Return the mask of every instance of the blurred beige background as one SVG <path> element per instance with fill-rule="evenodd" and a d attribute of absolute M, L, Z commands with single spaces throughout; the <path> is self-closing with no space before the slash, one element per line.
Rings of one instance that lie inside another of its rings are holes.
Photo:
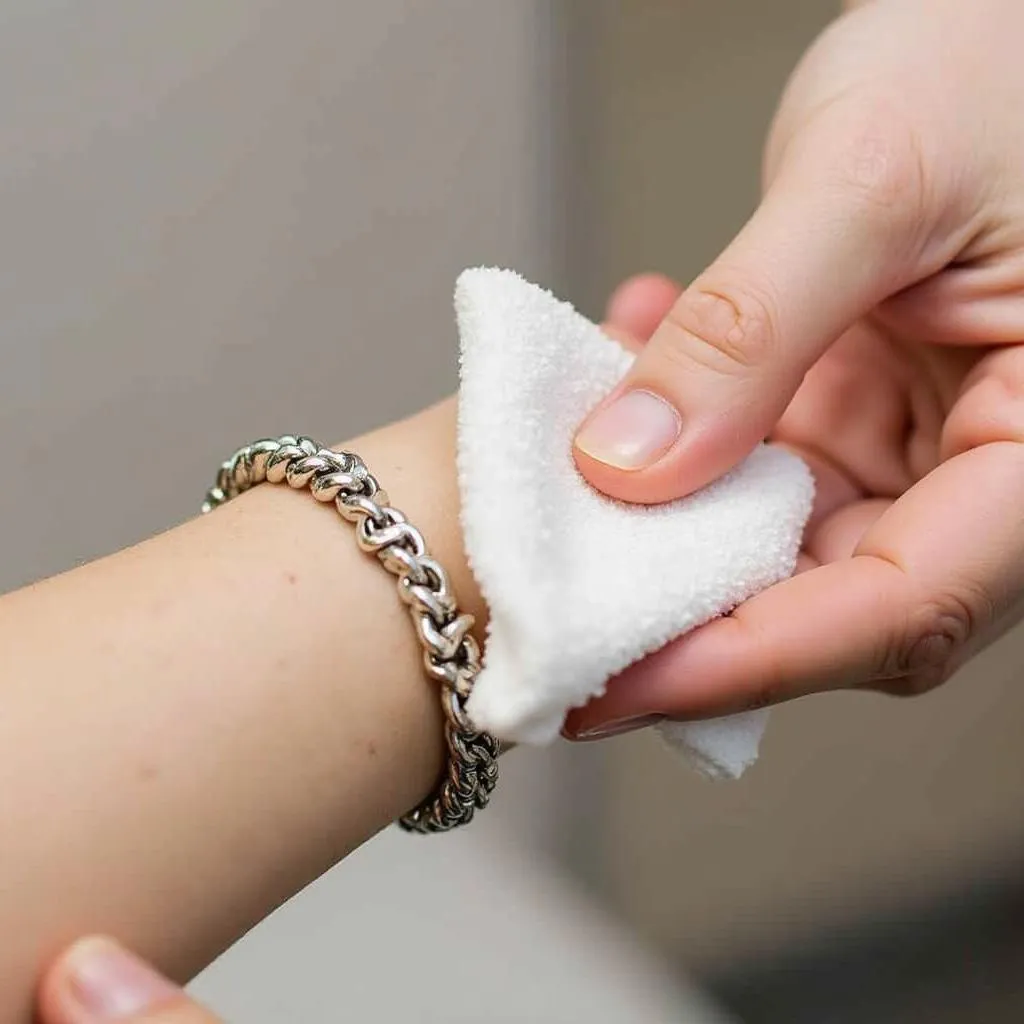
<path fill-rule="evenodd" d="M 760 142 L 788 69 L 833 11 L 827 0 L 479 2 L 221 0 L 217 4 L 16 0 L 0 9 L 0 249 L 4 328 L 0 336 L 0 423 L 8 440 L 0 513 L 5 538 L 0 585 L 5 589 L 130 542 L 192 514 L 217 461 L 250 436 L 296 429 L 337 440 L 432 401 L 455 385 L 450 286 L 463 265 L 502 262 L 556 288 L 596 317 L 605 292 L 624 274 L 653 267 L 687 279 L 717 252 L 756 202 Z M 759 765 L 737 785 L 701 782 L 648 737 L 508 757 L 501 797 L 479 836 L 420 855 L 386 835 L 279 913 L 199 982 L 202 992 L 244 1020 L 331 1020 L 390 1001 L 380 1020 L 481 1019 L 475 1001 L 453 1008 L 421 997 L 455 948 L 480 1000 L 518 963 L 543 973 L 542 999 L 501 1020 L 710 1020 L 713 1013 L 656 966 L 644 943 L 689 969 L 715 970 L 822 937 L 1012 868 L 1024 846 L 1019 804 L 1022 646 L 1012 637 L 943 691 L 912 703 L 843 694 L 778 710 Z M 634 929 L 620 932 L 546 865 L 550 856 Z M 473 894 L 447 918 L 437 897 L 450 891 Z M 416 960 L 409 985 L 394 987 L 396 965 Z M 505 919 L 504 945 L 474 941 Z M 533 852 L 504 864 L 501 851 L 515 846 Z M 358 978 L 338 1002 L 338 975 Z M 422 926 L 441 912 L 439 932 Z"/>

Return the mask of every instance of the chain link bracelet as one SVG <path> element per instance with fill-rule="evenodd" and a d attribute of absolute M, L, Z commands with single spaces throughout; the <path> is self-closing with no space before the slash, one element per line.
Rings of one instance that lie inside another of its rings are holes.
<path fill-rule="evenodd" d="M 446 571 L 427 553 L 423 535 L 389 504 L 388 497 L 358 455 L 324 448 L 307 437 L 286 435 L 276 439 L 259 440 L 238 450 L 220 467 L 215 484 L 208 492 L 201 511 L 205 514 L 264 481 L 309 489 L 316 501 L 333 502 L 341 517 L 356 524 L 356 539 L 361 550 L 375 554 L 388 571 L 397 577 L 399 596 L 409 609 L 421 645 L 427 676 L 439 682 L 448 755 L 448 766 L 434 793 L 399 820 L 405 831 L 425 834 L 446 831 L 472 820 L 475 810 L 485 808 L 497 781 L 499 745 L 493 735 L 475 730 L 464 709 L 480 667 L 480 650 L 471 632 L 473 616 L 459 613 Z"/>

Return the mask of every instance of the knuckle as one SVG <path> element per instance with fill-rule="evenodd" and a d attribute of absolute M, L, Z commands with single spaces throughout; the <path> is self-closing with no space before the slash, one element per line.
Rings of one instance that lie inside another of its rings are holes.
<path fill-rule="evenodd" d="M 737 375 L 762 367 L 771 361 L 777 347 L 777 316 L 774 304 L 765 293 L 751 287 L 720 289 L 699 283 L 675 304 L 666 316 L 667 331 L 659 338 L 661 351 L 671 360 L 689 365 L 696 364 L 722 374 Z"/>
<path fill-rule="evenodd" d="M 882 657 L 880 677 L 890 680 L 892 689 L 903 694 L 921 693 L 943 682 L 952 672 L 958 654 L 977 631 L 983 615 L 982 604 L 976 596 L 950 591 L 921 602 L 910 615 L 903 630 L 889 644 Z"/>

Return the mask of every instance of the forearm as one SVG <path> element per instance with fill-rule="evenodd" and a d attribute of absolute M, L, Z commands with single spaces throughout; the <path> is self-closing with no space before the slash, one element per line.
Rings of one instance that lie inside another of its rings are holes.
<path fill-rule="evenodd" d="M 180 978 L 189 976 L 273 908 L 423 797 L 437 779 L 444 758 L 437 688 L 424 678 L 415 636 L 391 576 L 356 547 L 349 524 L 305 494 L 265 485 L 220 509 L 133 549 L 0 599 L 0 816 L 6 836 L 0 885 L 0 1021 L 28 1019 L 29 990 L 38 968 L 69 939 L 86 932 L 109 931 Z M 462 606 L 482 618 L 483 611 L 462 555 L 454 465 L 454 408 L 449 403 L 352 443 L 452 575 Z"/>

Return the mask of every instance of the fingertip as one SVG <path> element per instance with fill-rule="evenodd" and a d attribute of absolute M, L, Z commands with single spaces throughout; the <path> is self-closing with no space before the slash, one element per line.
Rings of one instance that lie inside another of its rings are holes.
<path fill-rule="evenodd" d="M 579 473 L 596 489 L 614 499 L 633 504 L 658 504 L 682 498 L 704 487 L 733 468 L 752 452 L 763 436 L 757 426 L 737 425 L 734 417 L 714 415 L 695 420 L 682 413 L 675 404 L 646 387 L 631 387 L 627 381 L 585 420 L 574 439 L 573 458 Z"/>
<path fill-rule="evenodd" d="M 95 935 L 79 939 L 54 962 L 40 983 L 37 1001 L 41 1020 L 49 1024 L 93 1024 L 100 1021 L 139 1018 L 153 1008 L 182 998 L 181 989 L 110 937 Z"/>
<path fill-rule="evenodd" d="M 606 318 L 609 323 L 643 341 L 647 341 L 682 292 L 681 286 L 670 278 L 660 273 L 644 273 L 627 278 L 612 293 L 607 304 Z"/>
<path fill-rule="evenodd" d="M 738 678 L 732 656 L 742 644 L 735 621 L 726 617 L 711 622 L 655 651 L 610 680 L 604 693 L 582 707 L 570 711 L 563 726 L 563 737 L 573 741 L 585 739 L 610 723 L 654 715 L 684 719 L 708 718 L 744 710 L 758 697 Z"/>
<path fill-rule="evenodd" d="M 658 470 L 646 469 L 633 470 L 614 465 L 592 455 L 577 445 L 573 449 L 573 459 L 577 469 L 586 481 L 599 492 L 617 501 L 633 505 L 655 505 L 678 499 L 700 488 L 706 481 L 702 476 L 698 483 L 688 484 L 689 474 L 672 473 L 667 476 Z"/>

